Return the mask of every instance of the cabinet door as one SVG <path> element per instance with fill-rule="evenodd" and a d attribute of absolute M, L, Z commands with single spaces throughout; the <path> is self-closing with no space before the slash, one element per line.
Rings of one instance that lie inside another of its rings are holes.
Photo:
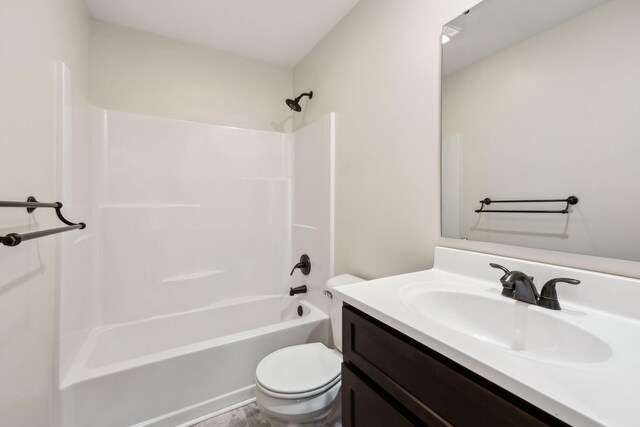
<path fill-rule="evenodd" d="M 348 366 L 343 364 L 342 373 L 342 395 L 343 417 L 342 426 L 347 427 L 410 427 L 416 425 L 409 420 L 389 402 L 375 391 L 353 372 Z"/>

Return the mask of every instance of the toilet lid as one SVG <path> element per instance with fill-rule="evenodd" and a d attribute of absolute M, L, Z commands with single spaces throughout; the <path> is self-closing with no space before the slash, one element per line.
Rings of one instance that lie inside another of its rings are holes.
<path fill-rule="evenodd" d="M 341 372 L 341 358 L 334 352 L 321 343 L 311 343 L 284 348 L 276 351 L 265 357 L 258 365 L 256 371 L 256 379 L 260 386 L 269 391 L 285 395 L 306 393 L 320 389 L 330 384 L 334 385 Z"/>

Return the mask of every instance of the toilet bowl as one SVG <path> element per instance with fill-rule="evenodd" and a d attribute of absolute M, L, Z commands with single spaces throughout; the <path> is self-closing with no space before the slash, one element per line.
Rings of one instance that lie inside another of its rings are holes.
<path fill-rule="evenodd" d="M 331 289 L 336 286 L 360 282 L 364 280 L 355 276 L 344 274 L 327 280 L 327 296 L 331 298 L 330 307 L 330 316 L 334 343 L 337 349 L 330 349 L 322 343 L 310 343 L 288 347 L 275 351 L 267 356 L 258 364 L 255 375 L 256 389 L 256 400 L 260 410 L 267 419 L 276 426 L 323 426 L 329 420 L 339 419 L 340 411 L 340 399 L 342 351 L 342 302 L 331 296 Z"/>

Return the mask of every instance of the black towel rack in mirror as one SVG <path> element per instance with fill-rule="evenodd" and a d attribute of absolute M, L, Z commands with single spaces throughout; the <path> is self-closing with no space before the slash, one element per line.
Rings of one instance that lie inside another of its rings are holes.
<path fill-rule="evenodd" d="M 60 202 L 48 203 L 38 202 L 35 197 L 30 196 L 26 202 L 4 201 L 0 201 L 0 207 L 9 207 L 26 208 L 27 212 L 31 213 L 38 208 L 54 208 L 59 219 L 68 226 L 58 228 L 33 232 L 18 234 L 20 233 L 10 233 L 4 236 L 0 236 L 0 242 L 6 246 L 16 246 L 25 241 L 60 233 L 77 229 L 82 229 L 86 228 L 85 222 L 76 223 L 70 222 L 62 215 L 61 210 L 64 205 Z"/>
<path fill-rule="evenodd" d="M 578 198 L 575 196 L 570 196 L 564 199 L 554 199 L 532 200 L 494 200 L 487 198 L 480 200 L 481 205 L 480 209 L 475 210 L 476 213 L 553 213 L 568 214 L 570 205 L 574 205 L 578 203 Z M 494 203 L 550 203 L 553 202 L 563 202 L 567 204 L 563 210 L 488 210 L 484 207 Z"/>

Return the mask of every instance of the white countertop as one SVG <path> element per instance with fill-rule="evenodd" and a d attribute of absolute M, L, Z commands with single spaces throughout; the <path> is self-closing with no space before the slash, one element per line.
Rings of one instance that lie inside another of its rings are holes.
<path fill-rule="evenodd" d="M 336 297 L 462 365 L 560 419 L 574 426 L 631 426 L 640 425 L 637 409 L 640 405 L 640 395 L 635 386 L 640 377 L 640 317 L 630 297 L 640 297 L 640 281 L 632 279 L 496 256 L 437 247 L 435 267 L 430 270 L 337 287 L 333 291 Z M 406 301 L 409 289 L 419 289 L 427 291 L 454 291 L 486 298 L 494 298 L 511 304 L 524 305 L 518 310 L 543 310 L 544 314 L 583 329 L 604 342 L 611 350 L 611 354 L 596 361 L 580 362 L 540 358 L 502 347 L 449 327 L 446 323 L 420 313 Z M 501 296 L 500 272 L 489 268 L 488 262 L 497 262 L 512 270 L 516 269 L 537 276 L 538 290 L 543 282 L 554 277 L 575 277 L 583 282 L 570 291 L 560 283 L 557 287 L 562 310 L 555 311 L 513 300 Z M 611 293 L 619 293 L 621 299 L 619 313 Z M 607 296 L 602 306 L 598 306 L 598 295 L 605 292 Z"/>

